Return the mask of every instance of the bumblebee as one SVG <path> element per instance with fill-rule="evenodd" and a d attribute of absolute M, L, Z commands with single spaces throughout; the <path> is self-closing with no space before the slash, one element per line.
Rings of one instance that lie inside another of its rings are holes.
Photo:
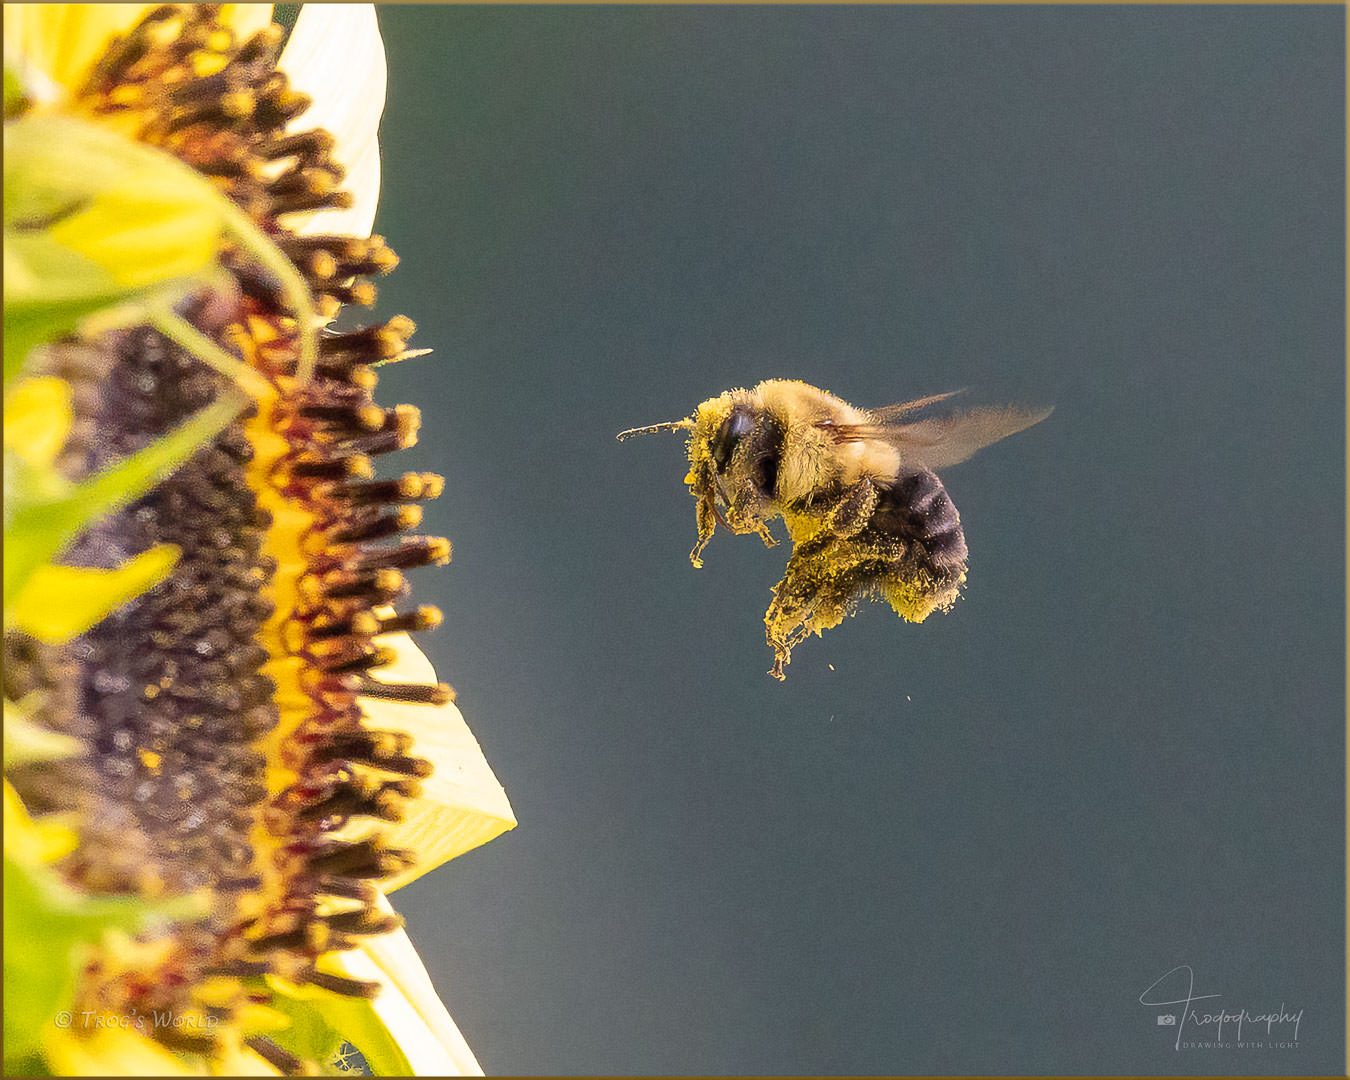
<path fill-rule="evenodd" d="M 733 533 L 756 533 L 769 548 L 776 544 L 767 523 L 782 516 L 794 548 L 765 617 L 766 639 L 776 656 L 769 674 L 781 680 L 793 648 L 810 635 L 838 625 L 865 598 L 886 599 L 903 620 L 922 622 L 932 611 L 949 609 L 966 577 L 968 551 L 960 517 L 934 470 L 964 461 L 981 448 L 1040 422 L 1052 410 L 1015 407 L 979 408 L 948 415 L 927 415 L 929 408 L 959 392 L 940 394 L 870 411 L 857 408 L 829 393 L 801 381 L 774 379 L 748 389 L 732 389 L 702 403 L 689 418 L 623 431 L 617 438 L 668 430 L 688 430 L 689 471 L 685 479 L 695 500 L 698 541 L 689 557 L 696 568 L 719 523 Z"/>

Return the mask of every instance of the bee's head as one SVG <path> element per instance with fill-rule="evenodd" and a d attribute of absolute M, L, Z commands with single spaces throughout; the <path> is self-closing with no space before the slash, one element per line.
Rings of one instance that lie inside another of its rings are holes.
<path fill-rule="evenodd" d="M 687 430 L 689 434 L 687 449 L 690 465 L 685 481 L 697 503 L 696 514 L 699 533 L 699 542 L 690 556 L 696 567 L 701 565 L 700 553 L 713 534 L 718 522 L 729 527 L 721 509 L 729 502 L 723 479 L 732 467 L 744 439 L 756 429 L 758 410 L 752 400 L 750 390 L 732 390 L 702 403 L 689 418 L 629 430 L 618 435 L 621 440 L 635 435 L 668 430 Z"/>
<path fill-rule="evenodd" d="M 695 411 L 688 448 L 690 468 L 685 480 L 697 502 L 699 542 L 691 557 L 695 565 L 700 565 L 700 554 L 719 523 L 735 532 L 758 531 L 756 514 L 746 518 L 746 507 L 741 500 L 747 474 L 758 477 L 755 433 L 763 429 L 763 409 L 751 390 L 732 390 L 705 402 Z"/>
<path fill-rule="evenodd" d="M 745 391 L 729 391 L 716 398 L 710 399 L 699 406 L 692 417 L 622 431 L 617 437 L 622 441 L 637 435 L 667 431 L 684 430 L 690 432 L 688 446 L 691 471 L 685 481 L 696 488 L 695 495 L 716 491 L 715 478 L 725 473 L 741 439 L 755 428 L 755 411 Z"/>
<path fill-rule="evenodd" d="M 719 480 L 725 476 L 742 441 L 755 427 L 755 409 L 746 390 L 733 390 L 704 402 L 696 409 L 691 421 L 691 432 L 688 445 L 690 471 L 686 480 L 696 498 L 719 498 L 725 503 L 725 493 Z"/>

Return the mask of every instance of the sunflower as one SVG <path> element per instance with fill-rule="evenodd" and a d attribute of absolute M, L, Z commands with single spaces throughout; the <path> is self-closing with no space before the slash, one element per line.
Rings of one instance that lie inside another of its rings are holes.
<path fill-rule="evenodd" d="M 410 320 L 329 330 L 344 305 L 370 305 L 376 276 L 397 262 L 384 240 L 370 234 L 379 182 L 376 132 L 384 98 L 385 58 L 369 5 L 305 7 L 286 45 L 266 6 L 6 5 L 5 326 L 6 1072 L 117 1073 L 308 1071 L 351 1043 L 377 1071 L 480 1072 L 387 902 L 387 891 L 514 826 L 511 808 L 460 714 L 410 637 L 441 621 L 435 608 L 407 605 L 407 570 L 449 560 L 446 540 L 417 534 L 422 503 L 441 494 L 440 476 L 377 470 L 376 461 L 416 440 L 418 410 L 375 402 L 378 366 L 409 357 Z"/>

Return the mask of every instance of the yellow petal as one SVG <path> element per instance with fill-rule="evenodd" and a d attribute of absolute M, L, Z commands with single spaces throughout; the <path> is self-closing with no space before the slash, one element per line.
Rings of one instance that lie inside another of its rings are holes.
<path fill-rule="evenodd" d="M 11 858 L 34 865 L 50 863 L 64 856 L 74 849 L 78 839 L 72 829 L 61 820 L 46 820 L 36 821 L 29 815 L 18 794 L 6 779 L 3 783 L 3 821 L 6 858 Z"/>
<path fill-rule="evenodd" d="M 127 31 L 157 4 L 22 4 L 4 4 L 3 17 L 5 59 L 19 69 L 30 91 L 38 94 L 39 100 L 53 100 L 61 90 L 76 90 L 85 80 L 93 63 L 101 56 L 113 37 Z M 239 36 L 246 37 L 271 22 L 272 4 L 237 4 L 222 6 L 222 20 L 233 26 Z"/>
<path fill-rule="evenodd" d="M 416 852 L 417 865 L 384 885 L 386 891 L 403 886 L 437 866 L 483 844 L 515 826 L 517 822 L 505 792 L 489 766 L 478 743 L 455 705 L 431 706 L 367 700 L 365 704 L 371 728 L 405 731 L 415 739 L 412 753 L 432 761 L 435 771 L 422 785 L 422 795 L 406 804 L 404 820 L 396 825 L 382 825 L 381 832 L 392 845 Z M 435 683 L 434 668 L 405 632 L 377 637 L 376 643 L 396 650 L 396 662 L 371 673 L 383 682 Z"/>
<path fill-rule="evenodd" d="M 30 703 L 28 697 L 18 701 L 5 700 L 3 706 L 3 744 L 4 766 L 6 770 L 17 766 L 56 761 L 81 755 L 84 751 L 84 744 L 74 737 L 58 733 L 30 719 Z"/>
<path fill-rule="evenodd" d="M 273 14 L 273 4 L 222 4 L 219 10 L 219 17 L 221 22 L 231 27 L 237 39 L 245 40 L 271 23 Z"/>
<path fill-rule="evenodd" d="M 481 1066 L 445 1007 L 406 932 L 399 930 L 372 938 L 359 949 L 332 955 L 329 960 L 337 970 L 350 977 L 378 982 L 382 989 L 372 1003 L 377 1013 L 398 1042 L 417 1075 L 484 1075 Z M 391 911 L 387 899 L 381 897 L 380 910 Z"/>
<path fill-rule="evenodd" d="M 88 1025 L 84 1023 L 85 1014 L 75 1012 L 68 1030 L 59 1030 L 45 1040 L 44 1050 L 54 1075 L 77 1076 L 141 1076 L 209 1075 L 202 1060 L 192 1061 L 171 1051 L 132 1027 L 128 1030 L 112 1027 L 94 1027 L 95 1019 L 105 1019 L 105 1014 L 88 1014 Z M 227 1076 L 277 1076 L 277 1071 L 246 1047 L 227 1049 L 216 1061 L 215 1074 Z M 147 1029 L 154 1021 L 142 1016 L 140 1020 Z M 83 1038 L 86 1025 L 92 1034 Z"/>
<path fill-rule="evenodd" d="M 90 1037 L 80 1037 L 71 1032 L 61 1031 L 47 1038 L 45 1047 L 47 1062 L 55 1075 L 76 1076 L 149 1076 L 200 1075 L 199 1071 L 188 1067 L 183 1060 L 163 1046 L 137 1034 L 119 1029 L 97 1028 Z M 79 1025 L 83 1018 L 78 1012 L 72 1019 Z M 69 1014 L 62 1014 L 59 1023 Z M 93 1027 L 91 1014 L 89 1027 Z"/>
<path fill-rule="evenodd" d="M 279 63 L 294 88 L 309 95 L 314 103 L 289 126 L 296 131 L 322 127 L 337 139 L 333 157 L 348 173 L 342 185 L 356 200 L 351 209 L 318 211 L 293 224 L 301 234 L 370 235 L 378 202 L 380 181 L 378 130 L 385 102 L 387 76 L 384 49 L 373 4 L 304 4 Z"/>
<path fill-rule="evenodd" d="M 3 445 L 34 468 L 50 468 L 65 444 L 72 423 L 71 388 L 64 380 L 49 376 L 26 378 L 9 393 L 4 403 Z"/>
<path fill-rule="evenodd" d="M 101 620 L 114 610 L 158 583 L 168 575 L 181 552 L 175 545 L 160 543 L 111 570 L 53 565 L 40 566 L 33 571 L 12 603 L 6 617 L 11 626 L 49 644 L 64 644 Z"/>
<path fill-rule="evenodd" d="M 4 4 L 3 17 L 5 61 L 16 64 L 26 79 L 31 71 L 59 89 L 73 90 L 84 82 L 92 65 L 103 53 L 113 36 L 125 32 L 156 4 Z"/>

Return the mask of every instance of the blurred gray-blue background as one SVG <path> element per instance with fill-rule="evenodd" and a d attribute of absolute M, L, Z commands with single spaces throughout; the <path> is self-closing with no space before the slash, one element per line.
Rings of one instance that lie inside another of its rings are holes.
<path fill-rule="evenodd" d="M 403 264 L 382 286 L 380 312 L 412 315 L 434 356 L 386 370 L 380 398 L 423 406 L 423 439 L 394 466 L 444 472 L 449 485 L 427 522 L 456 545 L 451 568 L 417 575 L 418 599 L 443 606 L 448 622 L 425 643 L 511 796 L 521 826 L 394 897 L 451 1011 L 489 1073 L 1342 1073 L 1344 1060 L 1344 10 L 1337 7 L 389 7 L 379 13 L 391 63 L 380 221 Z M 969 385 L 971 401 L 1053 403 L 1052 418 L 944 474 L 971 545 L 969 585 L 953 611 L 912 627 L 878 604 L 796 651 L 784 685 L 770 679 L 761 619 L 788 552 L 719 532 L 699 572 L 686 559 L 696 533 L 679 437 L 616 443 L 619 429 L 687 415 L 702 398 L 768 377 L 801 377 L 866 407 Z M 1302 1016 L 1223 1029 L 1200 1021 L 1216 1009 Z M 1186 988 L 1179 964 L 1194 971 L 1197 1019 L 1159 1023 Z"/>

